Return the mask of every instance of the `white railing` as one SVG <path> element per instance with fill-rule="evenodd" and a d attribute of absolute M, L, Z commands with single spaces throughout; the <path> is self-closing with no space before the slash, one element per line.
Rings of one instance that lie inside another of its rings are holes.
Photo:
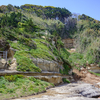
<path fill-rule="evenodd" d="M 0 60 L 1 58 L 6 59 L 7 62 L 7 51 L 0 51 Z"/>

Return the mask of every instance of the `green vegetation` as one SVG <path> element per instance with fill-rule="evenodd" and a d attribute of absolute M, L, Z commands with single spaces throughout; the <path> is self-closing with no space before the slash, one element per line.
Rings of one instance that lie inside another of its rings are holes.
<path fill-rule="evenodd" d="M 0 42 L 5 41 L 4 48 L 0 48 L 0 50 L 8 50 L 6 49 L 10 47 L 9 46 L 8 44 L 16 51 L 14 55 L 17 61 L 17 70 L 20 71 L 27 72 L 25 71 L 34 72 L 41 72 L 41 69 L 34 64 L 33 62 L 33 58 L 39 58 L 44 59 L 50 61 L 54 61 L 63 63 L 63 70 L 60 69 L 60 73 L 63 74 L 68 74 L 68 71 L 72 68 L 71 65 L 75 66 L 74 64 L 76 63 L 80 65 L 84 65 L 88 62 L 89 64 L 94 63 L 100 64 L 100 21 L 98 21 L 84 14 L 78 16 L 78 15 L 73 14 L 65 8 L 62 8 L 50 6 L 44 6 L 46 7 L 36 5 L 26 4 L 19 7 L 20 6 L 14 6 L 10 4 L 6 6 L 3 6 L 5 5 L 0 6 Z M 7 99 L 5 98 L 10 98 L 24 96 L 40 92 L 45 90 L 46 87 L 51 85 L 48 83 L 43 81 L 37 80 L 34 78 L 30 77 L 26 77 L 18 75 L 10 76 L 0 77 L 0 99 L 2 98 Z M 64 44 L 61 40 L 67 38 L 71 38 L 75 39 L 76 43 L 76 49 L 77 47 L 76 53 L 71 53 L 71 54 L 65 49 Z M 64 82 L 70 83 L 67 79 L 63 79 Z M 76 67 L 75 68 L 79 70 L 80 70 L 80 68 Z"/>
<path fill-rule="evenodd" d="M 68 79 L 64 78 L 62 79 L 64 83 L 70 83 L 70 81 Z"/>
<path fill-rule="evenodd" d="M 84 57 L 83 54 L 79 53 L 75 52 L 77 53 L 71 53 L 71 54 L 68 59 L 70 63 L 72 63 L 73 66 L 75 63 L 81 65 L 82 65 L 86 64 L 86 60 L 82 58 Z"/>
<path fill-rule="evenodd" d="M 90 64 L 96 63 L 100 65 L 100 38 L 99 40 L 100 36 L 100 21 L 94 19 L 90 17 L 85 15 L 86 14 L 83 14 L 79 16 L 79 21 L 77 21 L 77 33 L 75 33 L 74 37 L 76 41 L 76 53 L 72 53 L 70 57 L 68 58 L 71 63 L 73 64 L 77 63 L 81 65 L 85 65 L 88 62 Z"/>
<path fill-rule="evenodd" d="M 37 67 L 36 66 L 32 61 L 30 58 L 29 59 L 27 55 L 29 54 L 25 53 L 25 51 L 18 51 L 20 52 L 16 52 L 15 57 L 17 60 L 18 65 L 17 68 L 18 71 L 25 71 L 23 72 L 27 71 L 36 72 L 41 72 L 41 69 Z"/>
<path fill-rule="evenodd" d="M 99 73 L 95 73 L 91 71 L 88 71 L 91 73 L 97 76 L 100 76 L 100 74 Z"/>
<path fill-rule="evenodd" d="M 53 84 L 43 81 L 39 80 L 40 79 L 36 79 L 33 77 L 27 77 L 23 75 L 12 75 L 10 76 L 3 76 L 5 77 L 1 76 L 0 79 L 0 99 L 4 100 L 7 99 L 16 98 L 29 95 L 35 94 L 39 92 L 46 91 L 46 88 L 53 85 Z"/>
<path fill-rule="evenodd" d="M 71 12 L 66 9 L 67 8 L 62 8 L 50 6 L 44 6 L 46 7 L 36 5 L 28 4 L 24 4 L 26 5 L 22 5 L 20 8 L 25 11 L 27 12 L 36 13 L 38 17 L 47 18 L 47 19 L 50 18 L 51 19 L 52 18 L 56 19 L 58 17 L 59 20 L 64 20 L 64 17 L 68 17 L 71 16 Z"/>
<path fill-rule="evenodd" d="M 1 12 L 0 21 L 0 37 L 4 38 L 16 52 L 14 56 L 16 58 L 17 62 L 17 70 L 27 72 L 25 71 L 36 72 L 41 72 L 41 69 L 34 64 L 32 60 L 34 58 L 39 58 L 47 60 L 52 61 L 52 60 L 57 62 L 58 61 L 64 62 L 64 70 L 65 68 L 64 74 L 67 73 L 70 68 L 66 68 L 69 63 L 67 60 L 70 54 L 67 51 L 64 47 L 64 43 L 61 40 L 62 31 L 64 34 L 65 27 L 64 18 L 66 15 L 66 18 L 70 16 L 71 16 L 71 12 L 64 8 L 60 8 L 48 6 L 44 7 L 41 6 L 31 5 L 26 4 L 21 6 L 22 7 L 13 6 L 10 4 L 6 6 L 0 6 L 0 14 Z M 58 19 L 60 20 L 55 20 Z M 55 42 L 54 44 L 52 43 Z M 6 15 L 5 13 L 6 11 Z"/>
<path fill-rule="evenodd" d="M 50 61 L 54 61 L 63 63 L 63 70 L 60 69 L 60 73 L 63 74 L 68 74 L 69 70 L 72 68 L 71 65 L 75 66 L 75 64 L 84 65 L 84 67 L 88 61 L 89 64 L 94 63 L 100 64 L 100 21 L 98 21 L 84 14 L 78 16 L 78 15 L 73 14 L 65 8 L 62 8 L 50 6 L 44 6 L 46 7 L 36 5 L 26 4 L 19 7 L 20 6 L 14 6 L 10 4 L 6 6 L 3 6 L 5 5 L 0 6 L 0 42 L 5 41 L 4 47 L 0 49 L 1 50 L 8 50 L 6 49 L 10 47 L 9 46 L 8 44 L 16 51 L 14 55 L 17 61 L 17 70 L 20 71 L 27 72 L 25 71 L 32 72 L 41 72 L 41 69 L 33 63 L 33 58 L 39 58 L 44 59 Z M 17 97 L 24 96 L 40 92 L 45 90 L 46 87 L 50 86 L 50 84 L 46 82 L 38 80 L 32 77 L 27 77 L 18 75 L 10 76 L 0 77 L 0 99 L 2 98 L 3 99 Z M 71 38 L 75 39 L 76 43 L 76 52 L 71 54 L 65 49 L 64 44 L 61 40 L 66 38 Z M 68 79 L 63 79 L 64 82 L 70 83 Z M 81 69 L 77 67 L 76 67 L 75 68 L 79 70 Z"/>

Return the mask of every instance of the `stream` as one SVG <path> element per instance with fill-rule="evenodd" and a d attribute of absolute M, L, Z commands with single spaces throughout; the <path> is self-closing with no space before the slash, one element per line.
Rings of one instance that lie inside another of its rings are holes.
<path fill-rule="evenodd" d="M 48 89 L 45 93 L 43 93 L 36 95 L 25 97 L 17 99 L 13 99 L 16 100 L 100 100 L 99 98 L 100 96 L 100 89 L 90 84 L 82 82 L 83 81 L 77 81 L 79 82 L 74 83 L 76 82 L 73 83 L 60 85 L 55 87 L 56 88 L 52 88 Z"/>

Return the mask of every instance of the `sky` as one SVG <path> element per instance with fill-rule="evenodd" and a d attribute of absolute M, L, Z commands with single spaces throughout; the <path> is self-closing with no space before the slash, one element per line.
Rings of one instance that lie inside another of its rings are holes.
<path fill-rule="evenodd" d="M 19 6 L 26 4 L 43 5 L 41 6 L 51 6 L 64 8 L 64 7 L 69 10 L 69 11 L 73 13 L 80 14 L 80 15 L 83 14 L 87 15 L 95 19 L 100 21 L 100 0 L 1 0 L 0 2 L 0 6 L 2 5 L 6 5 L 10 4 L 14 5 Z"/>

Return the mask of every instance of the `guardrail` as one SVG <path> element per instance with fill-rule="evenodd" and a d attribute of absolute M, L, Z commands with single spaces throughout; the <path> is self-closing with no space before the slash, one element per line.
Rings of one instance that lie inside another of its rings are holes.
<path fill-rule="evenodd" d="M 1 58 L 6 59 L 7 62 L 7 51 L 0 51 L 0 60 Z"/>

